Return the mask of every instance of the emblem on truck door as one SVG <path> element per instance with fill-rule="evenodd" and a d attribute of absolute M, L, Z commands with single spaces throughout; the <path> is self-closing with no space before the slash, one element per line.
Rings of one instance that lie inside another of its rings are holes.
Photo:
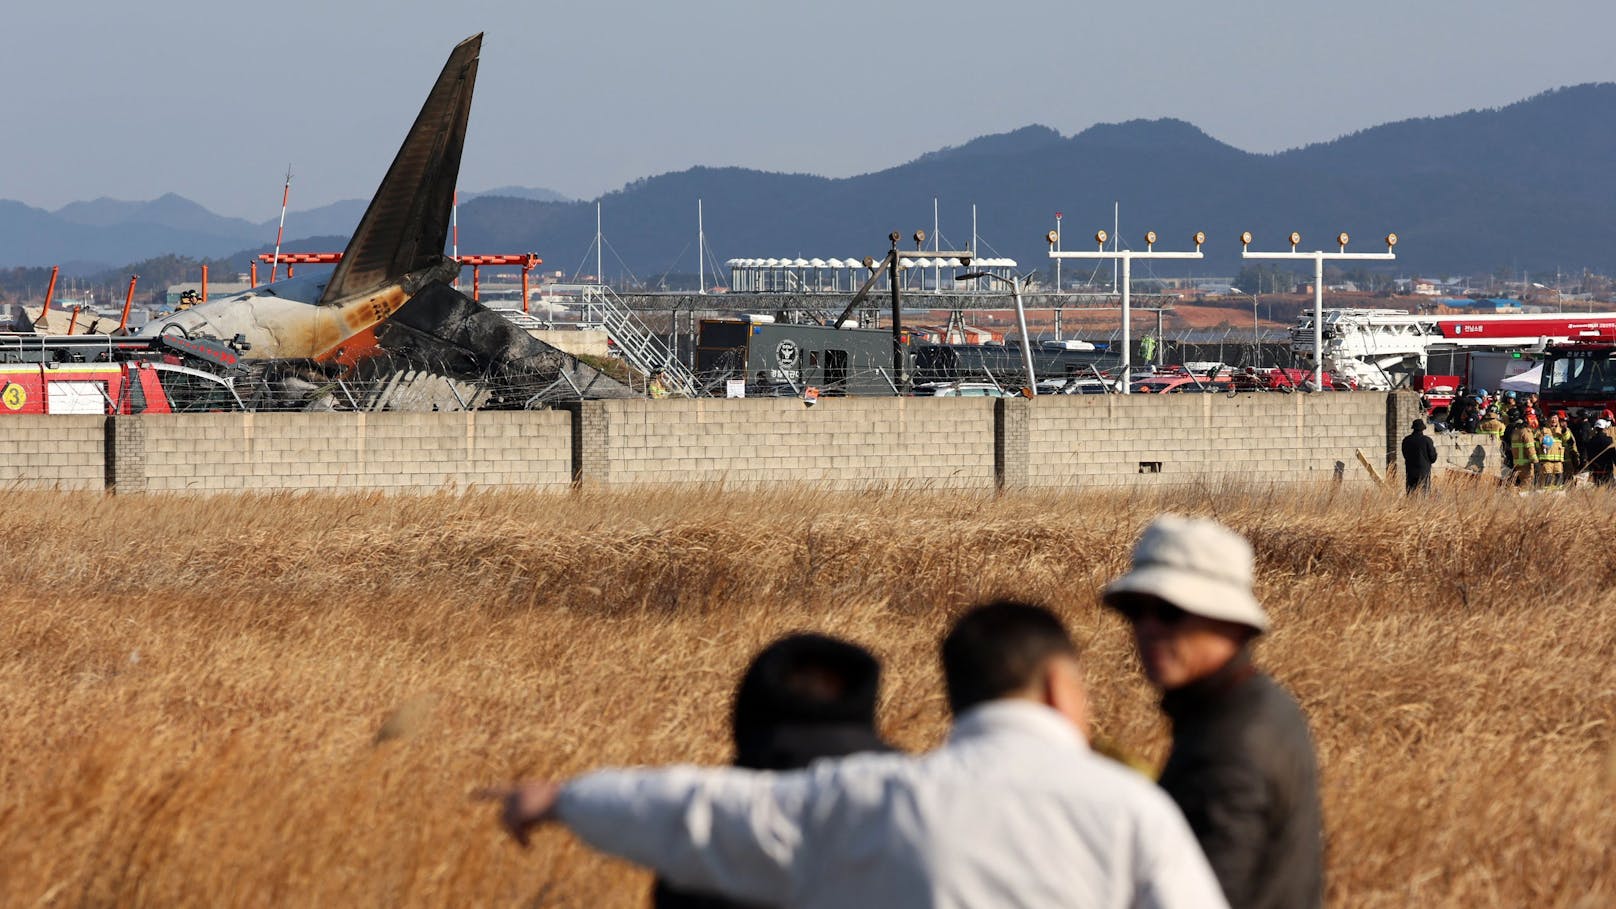
<path fill-rule="evenodd" d="M 799 347 L 795 341 L 787 339 L 779 343 L 775 351 L 778 367 L 783 370 L 790 370 L 796 367 L 799 355 Z"/>

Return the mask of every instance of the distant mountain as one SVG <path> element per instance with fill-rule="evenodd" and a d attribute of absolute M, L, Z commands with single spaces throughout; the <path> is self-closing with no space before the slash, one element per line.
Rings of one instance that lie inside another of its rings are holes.
<path fill-rule="evenodd" d="M 55 217 L 73 224 L 101 227 L 121 225 L 154 225 L 172 229 L 241 237 L 251 236 L 256 227 L 246 220 L 217 215 L 197 203 L 171 192 L 153 200 L 141 202 L 117 200 L 104 197 L 88 202 L 74 202 L 55 211 Z"/>
<path fill-rule="evenodd" d="M 345 237 L 351 234 L 362 217 L 368 205 L 368 199 L 348 199 L 311 209 L 289 211 L 286 218 L 287 237 L 302 237 L 339 235 Z M 278 216 L 263 222 L 256 227 L 252 239 L 256 241 L 273 241 L 279 221 Z"/>
<path fill-rule="evenodd" d="M 567 197 L 550 189 L 538 187 L 506 186 L 478 192 L 460 192 L 460 199 L 463 203 L 479 197 L 501 197 L 543 202 L 565 202 L 572 201 Z"/>
<path fill-rule="evenodd" d="M 1049 266 L 1042 237 L 1062 210 L 1066 248 L 1083 248 L 1094 228 L 1111 228 L 1112 202 L 1120 203 L 1123 242 L 1139 247 L 1146 227 L 1158 231 L 1163 249 L 1185 249 L 1194 230 L 1208 231 L 1207 259 L 1187 269 L 1202 274 L 1231 274 L 1240 266 L 1236 234 L 1252 229 L 1257 249 L 1278 250 L 1291 229 L 1302 232 L 1306 250 L 1330 246 L 1338 230 L 1353 234 L 1353 249 L 1374 250 L 1388 229 L 1401 234 L 1396 272 L 1438 274 L 1507 270 L 1616 272 L 1616 180 L 1616 84 L 1589 84 L 1552 91 L 1505 107 L 1392 123 L 1278 154 L 1253 154 L 1225 145 L 1183 120 L 1142 120 L 1096 125 L 1068 137 L 1044 125 L 984 136 L 881 171 L 838 179 L 735 168 L 698 167 L 637 180 L 601 198 L 609 276 L 695 271 L 696 202 L 703 201 L 708 244 L 720 257 L 855 257 L 882 254 L 889 231 L 931 230 L 932 199 L 941 200 L 943 240 L 954 247 L 970 243 L 970 206 L 975 203 L 982 249 L 1017 258 L 1028 272 Z M 0 266 L 84 259 L 116 264 L 178 251 L 195 256 L 225 255 L 274 239 L 274 220 L 256 225 L 212 214 L 176 195 L 144 203 L 98 200 L 48 212 L 13 202 L 0 202 Z M 505 187 L 463 195 L 459 215 L 462 251 L 537 253 L 568 272 L 588 260 L 595 227 L 595 202 L 566 201 L 548 190 Z M 354 200 L 287 215 L 287 237 L 347 235 L 357 223 L 366 203 Z M 1184 266 L 1162 266 L 1155 271 L 1181 275 Z"/>
<path fill-rule="evenodd" d="M 128 221 L 103 224 L 77 224 L 53 213 L 9 200 L 0 200 L 0 267 L 61 263 L 70 274 L 85 274 L 114 265 L 142 260 L 177 249 L 200 256 L 217 255 L 242 247 L 248 240 L 240 232 L 223 235 L 211 231 L 148 221 Z"/>
<path fill-rule="evenodd" d="M 1391 124 L 1271 156 L 1249 153 L 1222 143 L 1182 120 L 1143 120 L 1097 125 L 1067 138 L 1041 125 L 981 138 L 881 171 L 843 179 L 699 167 L 637 181 L 600 199 L 609 251 L 607 271 L 615 278 L 620 260 L 642 275 L 695 271 L 695 203 L 703 199 L 708 243 L 722 257 L 880 255 L 890 230 L 931 229 L 932 198 L 941 199 L 944 241 L 956 247 L 970 243 L 970 206 L 975 203 L 983 247 L 1018 259 L 1026 271 L 1049 267 L 1043 236 L 1063 209 L 1066 249 L 1082 248 L 1095 228 L 1111 229 L 1112 203 L 1120 202 L 1123 242 L 1140 248 L 1146 227 L 1158 231 L 1163 249 L 1185 249 L 1194 230 L 1208 231 L 1207 258 L 1189 271 L 1232 274 L 1240 265 L 1236 234 L 1254 230 L 1257 249 L 1281 250 L 1290 231 L 1301 230 L 1304 249 L 1328 248 L 1341 229 L 1354 236 L 1352 249 L 1375 251 L 1388 230 L 1401 235 L 1395 272 L 1453 273 L 1496 270 L 1616 272 L 1616 183 L 1609 163 L 1616 160 L 1616 84 L 1598 84 L 1557 90 L 1506 107 Z M 484 213 L 479 199 L 461 210 L 461 246 L 530 249 L 569 269 L 577 266 L 594 235 L 594 203 L 553 204 L 506 201 Z M 1159 266 L 1156 270 L 1183 274 L 1184 266 Z"/>

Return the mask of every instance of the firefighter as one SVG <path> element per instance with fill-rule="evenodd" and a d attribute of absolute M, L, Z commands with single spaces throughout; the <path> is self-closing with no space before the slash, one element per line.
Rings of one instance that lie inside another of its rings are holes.
<path fill-rule="evenodd" d="M 1530 428 L 1523 420 L 1515 424 L 1509 433 L 1509 449 L 1514 470 L 1514 486 L 1519 487 L 1532 485 L 1539 458 L 1537 452 L 1537 441 Z"/>
<path fill-rule="evenodd" d="M 1547 487 L 1558 487 L 1564 485 L 1564 469 L 1569 454 L 1575 446 L 1575 438 L 1557 412 L 1549 416 L 1547 425 L 1540 434 L 1540 456 L 1539 460 L 1541 473 L 1539 485 Z"/>
<path fill-rule="evenodd" d="M 1481 434 L 1489 435 L 1501 440 L 1505 432 L 1506 426 L 1499 417 L 1496 407 L 1489 407 L 1486 411 L 1485 416 L 1477 426 L 1477 431 Z"/>

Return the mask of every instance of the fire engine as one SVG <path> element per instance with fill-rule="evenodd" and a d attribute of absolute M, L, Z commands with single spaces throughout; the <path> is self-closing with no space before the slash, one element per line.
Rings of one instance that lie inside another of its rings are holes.
<path fill-rule="evenodd" d="M 1478 351 L 1516 351 L 1539 348 L 1546 343 L 1570 341 L 1590 331 L 1616 330 L 1616 313 L 1505 314 L 1448 316 L 1416 315 L 1404 311 L 1369 309 L 1331 309 L 1323 312 L 1324 367 L 1365 389 L 1384 390 L 1400 386 L 1411 370 L 1428 371 L 1432 354 Z M 1314 361 L 1312 314 L 1304 314 L 1292 332 L 1291 349 L 1308 364 Z"/>
<path fill-rule="evenodd" d="M 1565 410 L 1574 415 L 1597 416 L 1604 410 L 1616 410 L 1616 363 L 1612 360 L 1616 351 L 1616 328 L 1587 330 L 1574 340 L 1546 345 L 1542 358 L 1542 373 L 1539 395 L 1541 404 L 1548 410 Z"/>
<path fill-rule="evenodd" d="M 41 335 L 0 335 L 0 416 L 19 414 L 126 414 L 231 411 L 245 410 L 229 370 L 236 364 L 236 351 L 227 345 L 170 334 L 159 339 L 98 336 L 46 336 Z"/>

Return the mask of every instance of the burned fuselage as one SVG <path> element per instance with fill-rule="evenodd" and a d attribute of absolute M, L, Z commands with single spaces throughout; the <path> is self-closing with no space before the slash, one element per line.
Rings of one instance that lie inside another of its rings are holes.
<path fill-rule="evenodd" d="M 448 286 L 459 274 L 459 264 L 444 254 L 481 45 L 480 33 L 456 45 L 331 275 L 290 279 L 196 306 L 147 325 L 142 334 L 154 337 L 170 333 L 228 341 L 275 386 L 296 395 L 327 377 L 339 379 L 360 370 L 372 379 L 390 370 L 439 373 L 452 380 L 499 385 L 488 399 L 496 406 L 523 406 L 557 397 L 617 397 L 632 393 L 593 369 L 522 332 L 491 311 Z"/>

